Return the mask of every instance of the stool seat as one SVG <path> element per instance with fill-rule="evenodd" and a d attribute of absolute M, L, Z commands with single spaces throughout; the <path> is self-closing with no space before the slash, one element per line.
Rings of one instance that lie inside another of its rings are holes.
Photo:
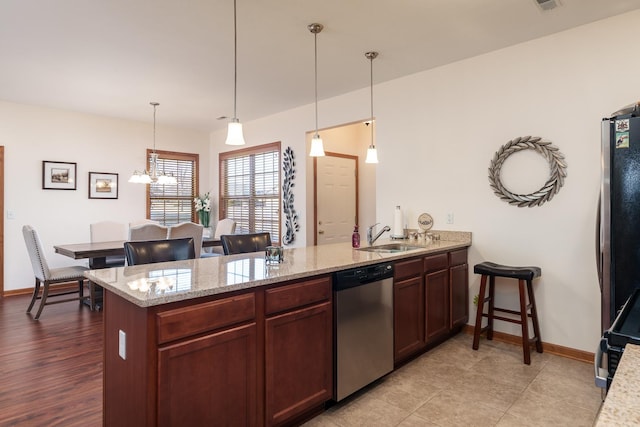
<path fill-rule="evenodd" d="M 482 262 L 474 266 L 474 273 L 481 274 L 481 280 L 477 304 L 476 321 L 474 329 L 473 349 L 477 350 L 479 346 L 479 339 L 481 334 L 486 331 L 487 340 L 493 340 L 493 326 L 494 320 L 505 321 L 521 325 L 523 355 L 525 364 L 530 364 L 530 346 L 535 345 L 536 351 L 542 354 L 543 350 L 534 294 L 532 284 L 532 280 L 541 276 L 541 268 L 532 266 L 526 267 L 518 267 L 502 265 L 491 262 Z M 517 279 L 519 295 L 519 310 L 496 307 L 494 303 L 495 299 L 495 277 Z M 528 323 L 530 317 L 533 328 L 533 336 L 530 336 Z M 482 322 L 483 316 L 488 319 L 487 325 L 483 327 Z M 509 316 L 496 315 L 496 312 L 508 314 Z M 484 313 L 485 304 L 488 304 L 488 311 Z M 488 289 L 488 297 L 486 293 L 488 281 Z M 527 304 L 527 296 L 529 301 Z"/>
<path fill-rule="evenodd" d="M 491 262 L 482 262 L 474 266 L 474 273 L 477 274 L 511 278 L 525 280 L 533 280 L 533 279 L 541 276 L 541 268 L 532 266 L 524 267 L 518 267 L 502 265 Z"/>

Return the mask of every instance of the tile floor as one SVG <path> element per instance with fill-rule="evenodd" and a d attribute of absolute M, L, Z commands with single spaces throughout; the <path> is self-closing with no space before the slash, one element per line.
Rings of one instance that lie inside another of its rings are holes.
<path fill-rule="evenodd" d="M 500 426 L 592 426 L 601 403 L 600 389 L 594 386 L 593 365 L 548 354 L 532 352 L 532 362 L 530 366 L 523 364 L 521 347 L 482 338 L 478 352 L 471 349 L 472 336 L 462 333 L 423 355 L 374 384 L 326 410 L 323 414 L 306 423 L 305 427 L 396 426 L 402 427 L 421 426 Z"/>

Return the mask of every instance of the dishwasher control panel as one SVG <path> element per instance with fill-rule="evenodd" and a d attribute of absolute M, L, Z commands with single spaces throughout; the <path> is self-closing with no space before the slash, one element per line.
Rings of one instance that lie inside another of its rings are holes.
<path fill-rule="evenodd" d="M 384 263 L 345 270 L 334 273 L 334 290 L 344 289 L 384 279 L 393 277 L 393 263 Z"/>

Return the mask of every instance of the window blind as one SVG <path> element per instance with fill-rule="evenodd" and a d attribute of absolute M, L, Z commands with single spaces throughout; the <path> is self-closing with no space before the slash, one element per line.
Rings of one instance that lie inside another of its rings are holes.
<path fill-rule="evenodd" d="M 193 201 L 198 191 L 198 154 L 181 153 L 157 151 L 158 156 L 157 171 L 164 174 L 172 175 L 178 179 L 176 185 L 149 184 L 147 202 L 149 219 L 157 221 L 164 225 L 171 225 L 183 222 L 195 221 L 195 215 Z"/>
<path fill-rule="evenodd" d="M 276 243 L 280 241 L 280 143 L 278 142 L 220 154 L 220 218 L 228 218 L 236 221 L 236 233 L 263 232 L 270 232 L 272 242 Z"/>

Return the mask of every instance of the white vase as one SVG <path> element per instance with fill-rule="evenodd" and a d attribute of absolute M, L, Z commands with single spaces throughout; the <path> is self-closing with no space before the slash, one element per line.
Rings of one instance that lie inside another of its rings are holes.
<path fill-rule="evenodd" d="M 203 230 L 203 238 L 208 239 L 212 237 L 213 235 L 213 231 L 211 227 L 204 227 Z"/>

